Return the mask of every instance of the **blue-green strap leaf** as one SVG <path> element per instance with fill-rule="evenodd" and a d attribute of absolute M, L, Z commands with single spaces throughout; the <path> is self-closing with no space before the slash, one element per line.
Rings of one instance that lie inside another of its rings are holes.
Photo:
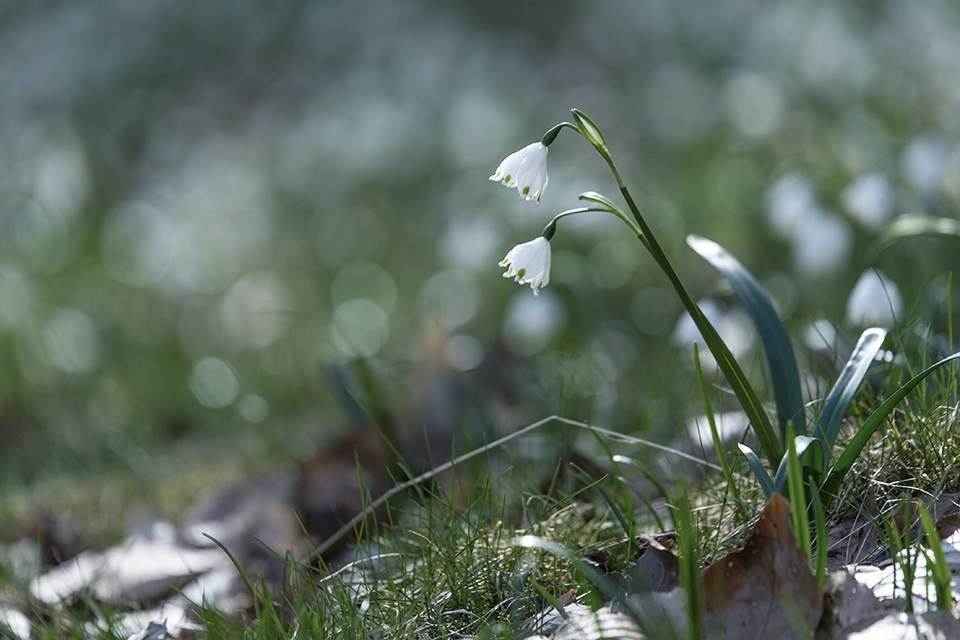
<path fill-rule="evenodd" d="M 879 350 L 886 335 L 886 330 L 879 328 L 871 328 L 864 331 L 857 343 L 850 358 L 844 367 L 837 381 L 826 399 L 814 431 L 816 436 L 822 443 L 825 468 L 829 463 L 833 446 L 838 435 L 840 427 L 851 402 L 876 355 Z"/>
<path fill-rule="evenodd" d="M 882 248 L 900 240 L 919 236 L 948 237 L 960 238 L 960 220 L 949 218 L 935 218 L 917 215 L 902 217 L 892 223 L 876 240 L 877 247 Z"/>
<path fill-rule="evenodd" d="M 828 498 L 835 494 L 840 484 L 855 462 L 871 437 L 883 423 L 890 413 L 903 399 L 912 390 L 923 380 L 940 367 L 960 357 L 960 351 L 937 362 L 915 376 L 901 387 L 875 410 L 859 429 L 854 437 L 841 454 L 823 485 L 822 492 Z"/>
<path fill-rule="evenodd" d="M 774 494 L 778 492 L 775 488 L 774 483 L 757 454 L 748 446 L 739 442 L 738 447 L 744 455 L 768 499 Z"/>
<path fill-rule="evenodd" d="M 769 298 L 752 274 L 735 258 L 718 244 L 701 236 L 691 235 L 687 237 L 688 245 L 715 268 L 730 284 L 754 323 L 767 358 L 777 409 L 781 442 L 785 442 L 787 423 L 792 421 L 797 434 L 805 435 L 807 431 L 799 380 L 798 370 L 792 346 L 786 331 Z"/>
<path fill-rule="evenodd" d="M 787 484 L 789 471 L 788 462 L 788 456 L 785 455 L 782 459 L 773 482 L 776 493 L 782 493 Z M 805 454 L 811 445 L 819 445 L 819 440 L 815 438 L 807 436 L 796 436 L 794 440 L 795 444 L 795 449 L 798 459 L 802 463 Z M 812 453 L 819 455 L 815 448 Z"/>

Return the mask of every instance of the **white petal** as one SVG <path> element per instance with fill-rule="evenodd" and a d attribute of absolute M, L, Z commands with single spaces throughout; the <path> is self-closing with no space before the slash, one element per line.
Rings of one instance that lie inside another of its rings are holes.
<path fill-rule="evenodd" d="M 499 264 L 508 269 L 502 276 L 512 277 L 520 284 L 529 284 L 536 295 L 540 289 L 548 284 L 551 261 L 551 250 L 549 241 L 542 236 L 532 241 L 515 246 Z"/>
<path fill-rule="evenodd" d="M 546 162 L 548 150 L 542 143 L 538 142 L 527 146 L 508 156 L 501 162 L 496 171 L 489 179 L 493 181 L 499 181 L 509 188 L 516 187 L 525 200 L 539 200 L 547 185 L 548 179 Z"/>

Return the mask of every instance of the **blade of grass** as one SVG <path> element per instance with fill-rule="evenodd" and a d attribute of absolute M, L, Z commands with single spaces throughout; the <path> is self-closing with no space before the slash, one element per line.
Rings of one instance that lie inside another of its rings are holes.
<path fill-rule="evenodd" d="M 686 243 L 718 271 L 729 283 L 751 318 L 759 335 L 767 359 L 777 410 L 781 443 L 785 442 L 787 423 L 792 422 L 798 435 L 806 435 L 807 430 L 800 387 L 798 370 L 792 346 L 786 331 L 769 298 L 752 274 L 735 258 L 717 243 L 696 235 L 689 235 Z"/>
<path fill-rule="evenodd" d="M 654 519 L 659 531 L 663 532 L 667 531 L 662 520 L 656 510 L 651 500 L 630 483 L 625 477 L 618 477 L 617 480 L 627 486 L 637 497 L 644 505 Z"/>
<path fill-rule="evenodd" d="M 534 588 L 560 615 L 562 619 L 567 620 L 569 619 L 569 615 L 562 604 L 539 583 L 535 579 L 531 578 L 531 583 Z"/>
<path fill-rule="evenodd" d="M 787 470 L 787 482 L 790 500 L 792 525 L 797 543 L 801 550 L 807 557 L 808 565 L 812 565 L 812 551 L 809 524 L 807 514 L 805 494 L 805 487 L 802 477 L 802 469 L 796 441 L 800 438 L 793 437 L 793 427 L 791 423 L 787 428 L 787 440 L 788 444 L 785 459 Z"/>
<path fill-rule="evenodd" d="M 617 462 L 630 465 L 643 475 L 654 487 L 663 499 L 668 500 L 668 494 L 665 487 L 659 479 L 643 465 L 638 461 L 629 457 L 621 455 L 616 455 Z"/>
<path fill-rule="evenodd" d="M 676 500 L 674 519 L 677 523 L 677 532 L 680 549 L 679 567 L 681 587 L 687 598 L 687 606 L 689 629 L 689 638 L 698 639 L 702 637 L 701 628 L 701 594 L 699 558 L 696 552 L 699 537 L 698 532 L 693 522 L 691 506 L 685 493 Z"/>
<path fill-rule="evenodd" d="M 736 503 L 741 511 L 741 515 L 745 516 L 745 508 L 741 500 L 736 484 L 733 480 L 733 475 L 723 441 L 718 431 L 699 354 L 699 345 L 694 341 L 694 360 L 699 390 L 710 430 L 712 440 L 724 477 Z"/>
<path fill-rule="evenodd" d="M 826 523 L 826 514 L 820 497 L 819 490 L 813 478 L 811 478 L 809 484 L 814 515 L 816 536 L 816 553 L 815 574 L 819 589 L 822 591 L 825 583 L 825 576 L 827 564 L 828 542 Z"/>
<path fill-rule="evenodd" d="M 226 554 L 237 570 L 250 596 L 254 606 L 256 616 L 258 620 L 262 613 L 260 605 L 260 600 L 256 589 L 253 583 L 246 574 L 242 566 L 233 554 L 217 539 L 206 533 L 201 534 L 210 540 Z"/>
<path fill-rule="evenodd" d="M 610 462 L 616 478 L 623 478 L 623 473 L 619 465 L 619 462 L 609 446 L 599 433 L 591 430 L 591 433 L 605 453 Z M 633 519 L 632 502 L 630 496 L 629 490 L 625 485 L 620 487 L 621 510 L 630 512 L 630 519 L 631 523 L 630 530 L 633 530 Z"/>
<path fill-rule="evenodd" d="M 934 559 L 931 569 L 931 573 L 937 596 L 937 606 L 939 610 L 944 610 L 952 615 L 953 603 L 951 581 L 951 571 L 944 554 L 942 542 L 935 525 L 927 509 L 923 504 L 918 504 L 922 526 L 927 538 L 928 546 L 932 551 Z"/>
<path fill-rule="evenodd" d="M 650 632 L 649 626 L 631 602 L 627 600 L 625 591 L 606 578 L 591 566 L 578 558 L 566 548 L 552 541 L 534 535 L 526 535 L 511 539 L 510 544 L 517 547 L 542 550 L 569 561 L 580 575 L 600 591 L 606 599 L 616 601 L 622 609 L 640 628 L 649 637 L 654 637 Z"/>

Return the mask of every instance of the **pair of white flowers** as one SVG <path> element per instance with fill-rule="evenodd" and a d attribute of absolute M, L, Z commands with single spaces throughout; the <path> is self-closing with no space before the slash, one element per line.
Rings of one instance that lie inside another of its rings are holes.
<path fill-rule="evenodd" d="M 517 188 L 521 196 L 527 201 L 534 200 L 538 202 L 548 183 L 547 162 L 548 147 L 541 142 L 536 142 L 510 155 L 502 161 L 490 180 L 500 182 L 509 188 Z M 535 296 L 549 282 L 551 259 L 551 247 L 548 237 L 542 236 L 533 240 L 513 247 L 498 265 L 508 269 L 503 275 L 508 278 L 513 277 L 520 285 L 529 284 Z"/>

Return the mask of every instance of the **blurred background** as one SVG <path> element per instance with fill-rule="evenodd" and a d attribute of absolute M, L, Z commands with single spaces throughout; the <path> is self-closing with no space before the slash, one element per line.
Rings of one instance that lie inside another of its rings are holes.
<path fill-rule="evenodd" d="M 688 232 L 718 240 L 763 281 L 795 337 L 802 363 L 816 373 L 814 352 L 852 343 L 865 323 L 885 323 L 903 333 L 948 334 L 955 249 L 941 240 L 911 240 L 871 254 L 876 236 L 901 213 L 956 217 L 960 194 L 960 8 L 952 2 L 644 1 L 439 2 L 176 0 L 75 2 L 45 0 L 0 8 L 0 513 L 7 519 L 64 499 L 109 521 L 138 499 L 175 513 L 184 500 L 228 478 L 306 460 L 363 417 L 354 399 L 407 425 L 497 434 L 554 412 L 668 442 L 701 407 L 692 387 L 692 349 L 679 304 L 636 240 L 612 216 L 566 218 L 554 239 L 553 279 L 539 297 L 503 278 L 497 263 L 512 246 L 535 237 L 554 213 L 575 206 L 578 193 L 593 189 L 617 199 L 616 185 L 586 141 L 565 130 L 550 148 L 550 187 L 538 206 L 487 180 L 503 157 L 538 138 L 577 106 L 601 127 L 625 178 L 677 268 L 761 385 L 763 372 L 750 327 L 716 274 L 683 244 Z"/>

